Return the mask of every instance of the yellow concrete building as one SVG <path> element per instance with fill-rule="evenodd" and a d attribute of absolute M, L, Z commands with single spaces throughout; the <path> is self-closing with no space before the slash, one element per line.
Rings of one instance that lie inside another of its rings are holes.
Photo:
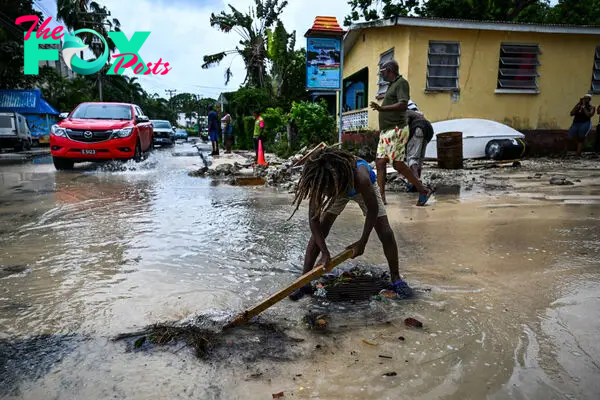
<path fill-rule="evenodd" d="M 344 38 L 344 59 L 343 126 L 345 132 L 367 129 L 378 129 L 377 113 L 368 108 L 368 103 L 382 97 L 388 87 L 378 76 L 379 66 L 388 59 L 395 59 L 399 64 L 401 74 L 409 81 L 412 99 L 431 122 L 461 118 L 480 118 L 494 120 L 523 131 L 542 130 L 567 130 L 571 123 L 570 110 L 584 94 L 589 92 L 600 94 L 600 28 L 468 21 L 400 17 L 353 25 Z M 597 105 L 600 97 L 595 97 L 591 104 Z"/>

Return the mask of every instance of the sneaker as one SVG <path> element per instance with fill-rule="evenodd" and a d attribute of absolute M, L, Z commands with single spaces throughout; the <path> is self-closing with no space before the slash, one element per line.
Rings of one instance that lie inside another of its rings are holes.
<path fill-rule="evenodd" d="M 414 292 L 412 288 L 404 281 L 400 280 L 392 284 L 392 287 L 394 291 L 395 291 L 399 298 L 404 299 L 408 299 L 414 297 Z"/>
<path fill-rule="evenodd" d="M 312 288 L 310 284 L 308 284 L 296 290 L 289 295 L 289 299 L 293 301 L 297 301 L 307 294 L 311 294 L 312 292 Z"/>
<path fill-rule="evenodd" d="M 420 194 L 419 197 L 417 204 L 417 206 L 425 206 L 430 197 L 433 193 L 433 191 L 431 188 L 427 188 L 427 193 L 425 194 Z"/>

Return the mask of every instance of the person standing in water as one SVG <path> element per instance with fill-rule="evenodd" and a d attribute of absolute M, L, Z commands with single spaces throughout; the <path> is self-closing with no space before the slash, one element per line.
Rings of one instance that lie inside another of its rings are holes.
<path fill-rule="evenodd" d="M 210 109 L 208 116 L 208 127 L 209 139 L 212 144 L 212 151 L 211 155 L 219 155 L 218 140 L 218 129 L 219 131 L 218 122 L 218 118 L 217 113 L 215 107 L 211 104 Z"/>
<path fill-rule="evenodd" d="M 577 156 L 580 157 L 582 153 L 585 140 L 592 127 L 591 119 L 594 115 L 595 111 L 595 107 L 591 105 L 592 94 L 586 94 L 581 98 L 571 111 L 570 114 L 573 118 L 573 122 L 569 130 L 569 136 L 577 141 Z"/>
<path fill-rule="evenodd" d="M 232 119 L 230 115 L 227 111 L 223 110 L 224 115 L 221 119 L 221 124 L 223 136 L 223 140 L 225 147 L 225 154 L 230 154 L 233 141 L 232 126 Z"/>
<path fill-rule="evenodd" d="M 394 169 L 407 178 L 410 183 L 416 188 L 419 193 L 418 206 L 424 206 L 427 202 L 432 193 L 431 189 L 425 187 L 405 163 L 406 146 L 409 138 L 409 127 L 407 123 L 406 112 L 410 98 L 410 91 L 408 82 L 399 74 L 399 67 L 397 62 L 393 60 L 385 63 L 378 72 L 381 78 L 390 83 L 384 97 L 382 106 L 375 102 L 370 103 L 370 107 L 379 113 L 379 124 L 380 134 L 376 157 L 377 177 L 383 201 L 386 205 L 385 189 L 386 179 L 386 167 L 389 162 Z"/>
<path fill-rule="evenodd" d="M 304 199 L 309 198 L 309 224 L 312 235 L 306 249 L 303 274 L 312 270 L 315 266 L 315 262 L 320 252 L 321 258 L 318 264 L 323 266 L 327 271 L 331 256 L 325 240 L 333 224 L 350 200 L 355 201 L 360 207 L 365 217 L 365 223 L 359 240 L 347 248 L 353 249 L 353 259 L 363 254 L 372 230 L 375 230 L 383 246 L 383 250 L 389 266 L 392 287 L 401 298 L 411 298 L 414 292 L 402 278 L 399 271 L 398 249 L 394 234 L 389 222 L 377 182 L 375 173 L 366 161 L 340 149 L 334 148 L 324 148 L 316 151 L 310 156 L 305 164 L 294 198 L 295 213 Z M 289 298 L 295 301 L 311 292 L 311 285 L 306 285 L 292 293 Z"/>

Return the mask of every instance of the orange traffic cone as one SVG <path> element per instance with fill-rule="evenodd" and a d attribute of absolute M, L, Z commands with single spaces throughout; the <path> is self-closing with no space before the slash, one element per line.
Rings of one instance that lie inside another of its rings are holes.
<path fill-rule="evenodd" d="M 262 144 L 262 140 L 259 140 L 258 147 L 258 157 L 257 164 L 260 165 L 266 166 L 269 165 L 265 162 L 263 149 Z"/>

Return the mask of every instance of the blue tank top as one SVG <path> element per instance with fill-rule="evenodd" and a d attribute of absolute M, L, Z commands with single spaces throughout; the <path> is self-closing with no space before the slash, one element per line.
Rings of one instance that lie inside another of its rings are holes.
<path fill-rule="evenodd" d="M 356 165 L 357 168 L 362 165 L 366 166 L 368 168 L 370 175 L 371 182 L 374 183 L 376 182 L 376 174 L 367 162 L 363 160 L 357 160 Z M 353 197 L 357 194 L 356 190 L 353 188 L 349 190 L 348 195 L 349 197 Z"/>

